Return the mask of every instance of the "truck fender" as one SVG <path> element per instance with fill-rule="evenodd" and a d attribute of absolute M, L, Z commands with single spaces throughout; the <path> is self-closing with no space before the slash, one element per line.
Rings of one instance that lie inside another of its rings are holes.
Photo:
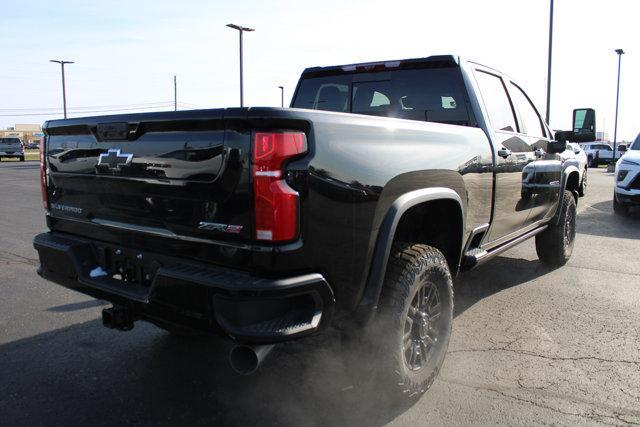
<path fill-rule="evenodd" d="M 385 215 L 379 230 L 371 263 L 370 270 L 359 309 L 367 309 L 372 314 L 377 307 L 384 282 L 387 264 L 393 242 L 396 229 L 401 218 L 406 211 L 412 207 L 422 203 L 439 200 L 453 200 L 459 205 L 462 217 L 462 226 L 460 232 L 461 239 L 464 239 L 465 219 L 463 203 L 458 193 L 447 187 L 434 187 L 411 191 L 399 197 L 393 202 Z M 461 240 L 461 248 L 465 245 Z"/>
<path fill-rule="evenodd" d="M 558 202 L 553 214 L 552 218 L 556 216 L 557 211 L 560 207 L 564 192 L 567 187 L 569 176 L 573 173 L 577 173 L 580 177 L 580 172 L 578 168 L 578 162 L 566 161 L 563 166 Z M 574 191 L 574 196 L 578 201 L 578 196 L 576 191 Z"/>

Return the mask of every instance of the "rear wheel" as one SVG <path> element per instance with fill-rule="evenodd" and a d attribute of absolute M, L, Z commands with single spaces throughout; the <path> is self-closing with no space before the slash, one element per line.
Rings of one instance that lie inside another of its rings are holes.
<path fill-rule="evenodd" d="M 629 206 L 618 201 L 616 196 L 614 192 L 613 203 L 613 209 L 615 214 L 624 216 L 628 215 L 629 211 Z"/>
<path fill-rule="evenodd" d="M 537 254 L 541 262 L 551 267 L 559 267 L 565 264 L 571 256 L 574 244 L 576 230 L 575 226 L 576 210 L 576 204 L 575 199 L 571 192 L 565 190 L 558 211 L 549 224 L 547 230 L 537 235 L 535 241 Z"/>
<path fill-rule="evenodd" d="M 587 184 L 587 171 L 588 169 L 585 165 L 582 176 L 582 180 L 578 189 L 578 193 L 580 197 L 582 197 L 586 194 Z"/>
<path fill-rule="evenodd" d="M 24 156 L 21 156 L 19 159 L 20 162 L 24 162 L 25 160 Z"/>
<path fill-rule="evenodd" d="M 381 352 L 378 359 L 382 378 L 395 395 L 412 398 L 419 397 L 431 386 L 442 365 L 450 338 L 453 309 L 452 279 L 446 259 L 440 251 L 427 245 L 403 243 L 398 243 L 393 245 L 380 302 L 380 308 L 370 335 L 374 345 Z"/>

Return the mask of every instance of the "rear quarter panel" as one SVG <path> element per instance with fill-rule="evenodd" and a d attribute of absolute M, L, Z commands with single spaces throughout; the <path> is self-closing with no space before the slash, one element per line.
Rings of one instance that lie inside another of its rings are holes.
<path fill-rule="evenodd" d="M 265 267 L 274 270 L 297 268 L 323 272 L 333 286 L 338 306 L 345 309 L 353 309 L 359 301 L 367 276 L 373 251 L 382 220 L 393 202 L 402 195 L 414 190 L 433 187 L 443 187 L 453 189 L 464 203 L 466 235 L 478 225 L 490 222 L 493 181 L 491 148 L 483 130 L 476 128 L 351 114 L 292 109 L 286 113 L 292 118 L 309 122 L 308 138 L 309 156 L 289 165 L 288 170 L 292 173 L 307 171 L 304 184 L 299 187 L 302 203 L 302 237 L 300 243 L 284 249 L 282 256 L 256 257 Z M 252 109 L 248 117 L 266 115 L 268 110 Z"/>

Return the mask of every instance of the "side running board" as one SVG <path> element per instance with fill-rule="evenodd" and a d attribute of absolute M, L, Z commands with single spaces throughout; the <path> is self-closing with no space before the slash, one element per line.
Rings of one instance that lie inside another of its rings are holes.
<path fill-rule="evenodd" d="M 505 251 L 538 234 L 544 231 L 548 228 L 547 224 L 530 231 L 503 244 L 488 251 L 480 248 L 469 249 L 464 253 L 460 271 L 467 271 L 475 267 L 484 263 Z"/>

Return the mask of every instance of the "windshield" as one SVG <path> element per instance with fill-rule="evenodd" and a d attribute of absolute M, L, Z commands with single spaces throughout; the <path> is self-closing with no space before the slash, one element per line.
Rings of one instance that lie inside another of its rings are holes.
<path fill-rule="evenodd" d="M 438 68 L 399 70 L 378 73 L 372 72 L 352 73 L 315 77 L 303 77 L 292 107 L 339 112 L 347 112 L 379 116 L 471 126 L 475 126 L 468 104 L 467 94 L 460 69 L 456 67 Z"/>
<path fill-rule="evenodd" d="M 0 138 L 0 144 L 10 144 L 8 145 L 15 144 L 20 144 L 20 140 L 17 138 Z"/>
<path fill-rule="evenodd" d="M 640 134 L 638 134 L 638 135 L 633 143 L 630 148 L 630 149 L 635 150 L 640 150 Z"/>

